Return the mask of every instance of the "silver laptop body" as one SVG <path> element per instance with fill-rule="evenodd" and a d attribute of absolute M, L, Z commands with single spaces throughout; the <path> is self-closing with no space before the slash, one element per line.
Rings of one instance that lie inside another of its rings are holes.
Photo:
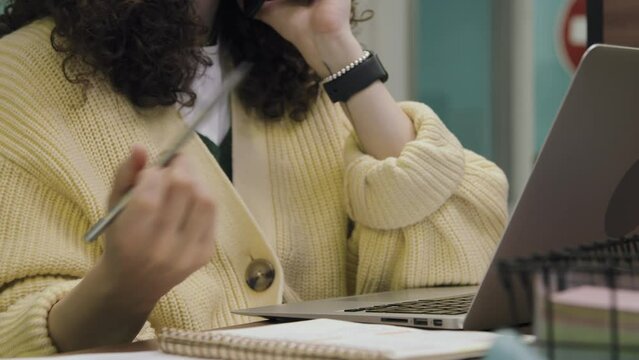
<path fill-rule="evenodd" d="M 371 323 L 382 323 L 427 328 L 480 330 L 529 323 L 531 319 L 528 306 L 517 306 L 517 315 L 511 313 L 509 298 L 499 280 L 497 268 L 500 260 L 517 258 L 634 233 L 639 221 L 639 49 L 599 45 L 591 48 L 583 59 L 521 197 L 513 213 L 496 253 L 480 287 L 446 287 L 406 290 L 280 305 L 234 311 L 238 314 L 276 319 L 299 319 L 330 318 Z M 519 304 L 527 304 L 522 289 L 515 289 L 515 298 Z M 420 312 L 424 303 L 432 304 L 428 313 Z M 438 306 L 433 300 L 442 300 L 446 303 Z M 446 314 L 451 308 L 453 314 Z"/>

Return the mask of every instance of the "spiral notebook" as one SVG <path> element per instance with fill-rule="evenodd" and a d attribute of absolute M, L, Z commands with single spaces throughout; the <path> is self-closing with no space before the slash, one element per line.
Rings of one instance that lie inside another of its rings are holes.
<path fill-rule="evenodd" d="M 160 334 L 159 341 L 162 351 L 173 354 L 205 358 L 229 360 L 258 359 L 343 359 L 348 360 L 363 359 L 434 359 L 441 360 L 470 358 L 483 356 L 490 348 L 499 335 L 487 332 L 424 330 L 387 325 L 362 324 L 337 320 L 317 319 L 312 320 L 233 330 L 221 330 L 197 333 L 179 330 L 165 330 Z"/>

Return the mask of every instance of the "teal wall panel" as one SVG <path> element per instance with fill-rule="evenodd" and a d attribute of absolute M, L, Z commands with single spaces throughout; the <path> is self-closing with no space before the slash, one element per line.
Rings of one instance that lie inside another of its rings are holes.
<path fill-rule="evenodd" d="M 490 158 L 493 152 L 492 143 L 492 36 L 491 31 L 492 13 L 490 0 L 421 0 L 417 2 L 418 18 L 415 31 L 416 62 L 414 91 L 417 99 L 430 105 L 462 142 L 464 146 Z"/>

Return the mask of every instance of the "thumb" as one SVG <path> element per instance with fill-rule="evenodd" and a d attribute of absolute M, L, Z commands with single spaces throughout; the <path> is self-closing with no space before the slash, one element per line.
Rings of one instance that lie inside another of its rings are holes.
<path fill-rule="evenodd" d="M 283 2 L 278 2 L 268 3 L 263 6 L 258 12 L 255 16 L 255 20 L 256 19 L 263 22 L 272 27 L 274 27 L 278 23 L 277 21 L 287 20 L 290 16 L 292 11 L 300 7 L 300 1 L 295 2 L 287 1 Z"/>
<path fill-rule="evenodd" d="M 147 162 L 148 156 L 146 151 L 141 145 L 134 145 L 131 150 L 131 153 L 126 161 L 121 164 L 116 174 L 114 184 L 109 201 L 109 207 L 112 207 L 130 188 L 134 186 L 138 173 L 143 170 Z"/>

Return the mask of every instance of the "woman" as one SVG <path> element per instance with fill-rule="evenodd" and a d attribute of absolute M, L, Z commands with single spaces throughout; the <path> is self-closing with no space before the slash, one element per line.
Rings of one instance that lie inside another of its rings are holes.
<path fill-rule="evenodd" d="M 255 20 L 244 18 L 235 0 L 83 0 L 14 0 L 0 23 L 5 36 L 0 40 L 0 301 L 0 356 L 48 354 L 153 337 L 153 329 L 165 327 L 208 329 L 252 321 L 232 314 L 232 309 L 401 288 L 478 283 L 506 221 L 506 179 L 494 164 L 464 149 L 427 106 L 415 103 L 396 104 L 380 80 L 374 81 L 345 98 L 341 106 L 332 102 L 318 82 L 360 58 L 363 51 L 351 32 L 349 20 L 354 13 L 350 0 L 267 1 Z M 256 63 L 249 77 L 227 104 L 214 111 L 208 124 L 165 169 L 146 166 L 184 126 L 218 84 L 224 72 L 244 59 Z M 130 188 L 133 200 L 99 241 L 86 245 L 81 237 Z"/>

